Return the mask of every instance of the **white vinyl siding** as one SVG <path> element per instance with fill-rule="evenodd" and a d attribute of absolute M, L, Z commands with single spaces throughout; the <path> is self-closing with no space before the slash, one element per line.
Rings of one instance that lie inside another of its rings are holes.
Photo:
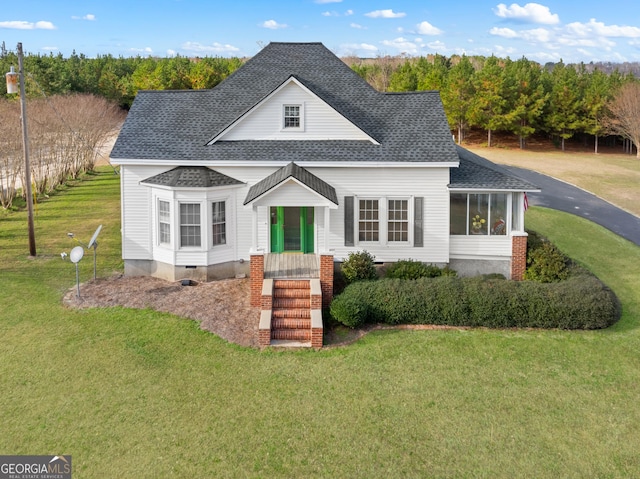
<path fill-rule="evenodd" d="M 249 113 L 220 137 L 218 141 L 255 140 L 324 140 L 328 139 L 337 140 L 345 139 L 354 140 L 371 140 L 368 136 L 334 109 L 319 98 L 292 82 L 284 87 L 265 102 Z M 285 105 L 301 105 L 301 128 L 284 128 L 283 117 Z"/>

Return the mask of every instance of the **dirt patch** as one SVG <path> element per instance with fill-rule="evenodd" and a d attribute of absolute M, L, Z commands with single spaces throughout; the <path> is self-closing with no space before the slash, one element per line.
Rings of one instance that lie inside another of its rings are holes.
<path fill-rule="evenodd" d="M 141 309 L 149 308 L 198 321 L 202 329 L 209 331 L 230 342 L 249 347 L 258 347 L 259 308 L 250 306 L 250 284 L 248 279 L 232 279 L 201 283 L 195 283 L 191 286 L 182 286 L 180 282 L 170 282 L 151 277 L 127 277 L 120 275 L 104 279 L 99 279 L 80 285 L 80 299 L 74 286 L 65 295 L 63 299 L 64 304 L 70 307 L 81 308 L 120 306 Z"/>

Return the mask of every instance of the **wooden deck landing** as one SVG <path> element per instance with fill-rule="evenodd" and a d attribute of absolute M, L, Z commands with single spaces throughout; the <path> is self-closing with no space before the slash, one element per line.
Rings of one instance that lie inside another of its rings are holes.
<path fill-rule="evenodd" d="M 319 256 L 312 254 L 290 253 L 284 253 L 280 254 L 266 254 L 264 258 L 264 279 L 287 278 L 320 278 L 320 267 Z"/>

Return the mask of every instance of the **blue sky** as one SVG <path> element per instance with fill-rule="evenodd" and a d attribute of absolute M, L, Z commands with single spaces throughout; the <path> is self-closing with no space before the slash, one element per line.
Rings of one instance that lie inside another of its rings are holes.
<path fill-rule="evenodd" d="M 168 56 L 178 54 L 188 56 L 251 56 L 271 41 L 320 41 L 339 56 L 354 55 L 365 57 L 405 54 L 411 56 L 438 53 L 445 55 L 462 54 L 519 58 L 523 56 L 542 63 L 563 60 L 567 62 L 614 61 L 640 61 L 640 2 L 627 0 L 546 1 L 542 3 L 502 3 L 498 1 L 462 0 L 455 2 L 403 0 L 285 0 L 268 1 L 234 0 L 108 0 L 6 0 L 0 10 L 0 44 L 4 41 L 7 49 L 13 50 L 19 41 L 29 53 L 61 53 L 66 57 L 74 51 L 93 57 L 99 54 L 111 54 L 115 56 Z"/>

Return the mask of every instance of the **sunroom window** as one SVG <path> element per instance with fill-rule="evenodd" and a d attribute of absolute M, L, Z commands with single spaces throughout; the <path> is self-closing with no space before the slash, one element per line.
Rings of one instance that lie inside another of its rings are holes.
<path fill-rule="evenodd" d="M 510 193 L 484 193 L 480 194 L 472 193 L 451 193 L 450 198 L 450 235 L 476 235 L 503 236 L 507 234 L 508 205 Z"/>

